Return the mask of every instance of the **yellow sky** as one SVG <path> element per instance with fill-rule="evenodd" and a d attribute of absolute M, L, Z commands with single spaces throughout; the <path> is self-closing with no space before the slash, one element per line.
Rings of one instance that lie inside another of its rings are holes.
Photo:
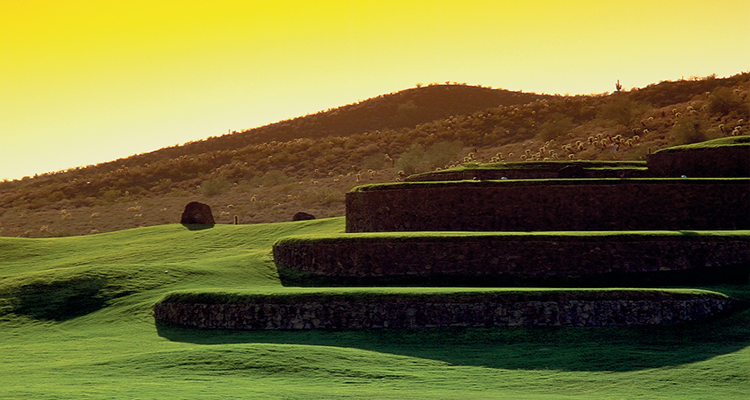
<path fill-rule="evenodd" d="M 508 1 L 168 1 L 0 0 L 0 180 L 106 161 L 175 144 L 257 126 L 330 108 L 424 83 L 451 81 L 509 89 L 549 93 L 598 93 L 612 91 L 618 78 L 626 88 L 714 73 L 721 77 L 750 70 L 750 1 Z"/>

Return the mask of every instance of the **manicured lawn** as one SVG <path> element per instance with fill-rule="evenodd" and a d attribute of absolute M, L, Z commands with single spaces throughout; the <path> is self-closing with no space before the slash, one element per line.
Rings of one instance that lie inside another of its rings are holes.
<path fill-rule="evenodd" d="M 302 222 L 235 226 L 221 224 L 211 229 L 191 231 L 178 224 L 89 236 L 52 239 L 0 238 L 0 399 L 52 398 L 216 398 L 400 398 L 449 399 L 665 398 L 746 399 L 750 383 L 750 308 L 706 323 L 677 327 L 598 328 L 377 330 L 369 331 L 244 332 L 199 331 L 155 324 L 151 311 L 153 304 L 174 291 L 284 291 L 271 258 L 271 245 L 286 235 L 329 235 L 344 232 L 344 218 Z M 746 285 L 704 287 L 750 303 L 750 288 Z"/>

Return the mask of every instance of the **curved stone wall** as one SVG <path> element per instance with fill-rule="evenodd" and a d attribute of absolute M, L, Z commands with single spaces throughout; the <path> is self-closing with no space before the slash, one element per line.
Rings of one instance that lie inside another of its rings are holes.
<path fill-rule="evenodd" d="M 691 177 L 750 177 L 750 146 L 724 146 L 722 147 L 693 149 L 680 151 L 667 149 L 648 155 L 648 169 L 654 176 L 677 177 L 684 175 Z"/>
<path fill-rule="evenodd" d="M 403 183 L 361 186 L 346 194 L 346 232 L 442 231 L 592 231 L 655 230 L 727 230 L 750 229 L 750 179 L 678 179 L 612 179 L 590 180 L 584 179 L 472 181 L 429 183 Z"/>
<path fill-rule="evenodd" d="M 620 234 L 601 232 L 593 233 L 589 236 L 577 234 L 535 234 L 521 233 L 491 234 L 485 233 L 465 234 L 440 233 L 401 234 L 347 234 L 328 237 L 301 238 L 282 238 L 273 245 L 274 260 L 281 276 L 288 269 L 313 276 L 334 277 L 464 277 L 523 277 L 527 278 L 574 277 L 589 277 L 607 274 L 619 275 L 691 270 L 700 271 L 710 276 L 723 267 L 744 266 L 743 283 L 747 283 L 750 276 L 750 232 L 716 234 L 695 232 L 627 233 Z"/>
<path fill-rule="evenodd" d="M 271 299 L 258 299 L 253 302 L 226 304 L 214 304 L 183 302 L 160 302 L 153 307 L 156 320 L 187 327 L 210 329 L 267 330 L 405 328 L 454 327 L 547 326 L 615 326 L 677 324 L 704 320 L 732 308 L 734 303 L 731 299 L 706 296 L 684 299 L 628 299 L 596 300 L 558 299 L 557 300 L 504 302 L 502 297 L 488 300 L 485 295 L 473 300 L 468 296 L 460 301 L 445 299 L 405 299 L 399 296 L 381 296 L 360 301 L 308 300 L 296 303 L 276 302 Z"/>

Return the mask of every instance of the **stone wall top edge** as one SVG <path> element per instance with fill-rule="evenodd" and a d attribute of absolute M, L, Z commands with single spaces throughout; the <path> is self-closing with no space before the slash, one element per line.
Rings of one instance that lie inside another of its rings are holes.
<path fill-rule="evenodd" d="M 750 154 L 750 143 L 737 143 L 733 144 L 729 144 L 713 147 L 688 147 L 691 145 L 676 146 L 658 150 L 648 155 L 647 158 L 653 157 L 677 155 L 690 156 L 694 156 L 695 154 L 706 153 L 733 153 Z"/>
<path fill-rule="evenodd" d="M 391 242 L 406 243 L 432 243 L 449 242 L 457 240 L 464 244 L 500 241 L 547 242 L 626 242 L 630 243 L 649 242 L 670 242 L 689 243 L 712 242 L 750 242 L 750 230 L 729 230 L 725 231 L 585 231 L 585 233 L 569 231 L 529 232 L 485 232 L 439 231 L 391 232 L 367 232 L 321 235 L 312 237 L 303 235 L 282 237 L 273 246 L 283 245 L 330 244 L 351 242 L 360 243 L 387 243 Z"/>
<path fill-rule="evenodd" d="M 361 292 L 324 294 L 315 292 L 305 294 L 299 293 L 275 296 L 253 295 L 238 295 L 208 299 L 201 298 L 201 293 L 196 293 L 194 297 L 172 299 L 168 296 L 155 304 L 162 306 L 170 304 L 189 304 L 196 307 L 218 305 L 285 305 L 301 303 L 357 303 L 400 304 L 406 302 L 458 304 L 484 302 L 501 303 L 583 301 L 662 301 L 715 299 L 733 302 L 734 300 L 719 293 L 699 290 L 686 291 L 657 289 L 576 289 L 566 290 L 562 289 L 530 290 L 484 291 L 480 289 L 466 289 L 461 291 L 438 293 L 399 293 Z"/>
<path fill-rule="evenodd" d="M 532 179 L 482 180 L 399 182 L 356 186 L 346 194 L 374 191 L 419 189 L 477 188 L 492 188 L 520 186 L 543 186 L 547 187 L 562 186 L 599 186 L 622 185 L 714 185 L 750 185 L 750 178 L 742 177 L 717 178 L 713 177 L 684 177 L 686 178 L 677 177 L 673 178 L 566 178 Z"/>

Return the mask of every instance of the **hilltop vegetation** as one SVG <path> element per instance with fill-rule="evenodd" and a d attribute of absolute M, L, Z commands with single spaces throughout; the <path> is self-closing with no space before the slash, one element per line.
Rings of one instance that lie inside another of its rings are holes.
<path fill-rule="evenodd" d="M 598 95 L 576 96 L 550 96 L 452 84 L 434 84 L 394 93 L 320 113 L 97 165 L 0 183 L 0 236 L 44 237 L 76 235 L 177 222 L 185 204 L 195 199 L 211 205 L 218 223 L 231 223 L 235 215 L 243 223 L 287 221 L 297 211 L 308 211 L 319 217 L 344 215 L 344 193 L 358 184 L 402 180 L 405 175 L 459 165 L 470 161 L 536 161 L 562 159 L 589 160 L 644 160 L 648 153 L 665 147 L 721 137 L 748 134 L 750 73 L 743 73 L 724 79 L 709 77 L 654 84 L 643 88 Z"/>

